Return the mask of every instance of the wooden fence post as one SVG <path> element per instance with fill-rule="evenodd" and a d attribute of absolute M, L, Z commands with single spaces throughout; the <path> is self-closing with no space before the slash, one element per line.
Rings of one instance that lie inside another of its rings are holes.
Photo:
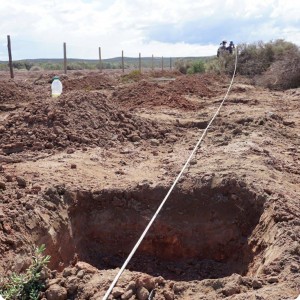
<path fill-rule="evenodd" d="M 162 71 L 164 71 L 164 59 L 162 55 L 162 62 L 161 63 Z"/>
<path fill-rule="evenodd" d="M 154 69 L 154 57 L 152 53 L 152 72 Z"/>
<path fill-rule="evenodd" d="M 102 62 L 101 51 L 101 47 L 99 47 L 99 61 L 100 67 L 99 65 L 100 71 L 101 73 L 102 71 Z"/>
<path fill-rule="evenodd" d="M 139 53 L 139 72 L 143 71 L 142 70 L 141 61 L 141 53 Z"/>
<path fill-rule="evenodd" d="M 64 41 L 63 45 L 64 55 L 64 74 L 67 74 L 67 59 L 66 48 L 66 44 Z"/>
<path fill-rule="evenodd" d="M 122 71 L 124 74 L 124 52 L 122 49 Z"/>
<path fill-rule="evenodd" d="M 7 43 L 8 48 L 9 64 L 10 72 L 10 76 L 12 80 L 14 77 L 13 69 L 12 60 L 11 46 L 10 35 L 7 35 L 7 37 L 8 45 Z"/>

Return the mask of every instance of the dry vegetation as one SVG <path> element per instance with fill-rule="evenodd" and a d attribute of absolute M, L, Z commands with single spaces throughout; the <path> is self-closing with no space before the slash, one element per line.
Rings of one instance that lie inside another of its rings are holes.
<path fill-rule="evenodd" d="M 277 41 L 266 43 L 261 42 L 250 44 L 242 44 L 238 46 L 238 57 L 237 74 L 245 76 L 251 79 L 255 84 L 273 89 L 283 89 L 296 88 L 300 86 L 300 52 L 299 47 L 292 43 L 281 40 L 275 40 Z M 207 70 L 209 71 L 232 74 L 234 67 L 234 56 L 230 55 L 226 55 L 218 59 L 213 60 L 207 63 Z"/>

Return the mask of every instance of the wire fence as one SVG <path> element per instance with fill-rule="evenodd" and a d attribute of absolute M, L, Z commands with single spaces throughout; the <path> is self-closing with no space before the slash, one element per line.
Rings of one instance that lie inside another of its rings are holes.
<path fill-rule="evenodd" d="M 102 48 L 98 46 L 98 59 L 80 59 L 68 58 L 68 51 L 67 44 L 64 42 L 61 49 L 61 58 L 51 59 L 44 58 L 42 59 L 31 59 L 13 60 L 13 49 L 10 36 L 8 34 L 7 39 L 8 61 L 2 61 L 0 64 L 0 70 L 10 72 L 10 77 L 14 79 L 14 69 L 25 69 L 30 70 L 33 66 L 38 66 L 45 70 L 62 70 L 66 75 L 69 70 L 96 69 L 101 71 L 106 70 L 116 69 L 124 71 L 127 70 L 137 70 L 141 73 L 143 69 L 157 70 L 158 69 L 163 70 L 172 70 L 178 58 L 166 57 L 160 56 L 142 57 L 142 53 L 139 53 L 138 57 L 126 57 L 124 50 L 120 51 L 120 55 L 119 57 L 104 59 L 102 57 Z"/>

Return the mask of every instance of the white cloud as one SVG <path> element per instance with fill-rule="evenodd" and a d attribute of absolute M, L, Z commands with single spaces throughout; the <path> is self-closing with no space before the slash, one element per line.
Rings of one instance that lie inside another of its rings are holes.
<path fill-rule="evenodd" d="M 273 10 L 271 16 L 272 18 L 288 22 L 294 21 L 298 21 L 299 23 L 300 13 L 300 5 L 298 1 L 294 1 L 288 0 L 289 1 L 283 0 L 279 0 L 275 2 L 277 5 L 273 7 Z"/>
<path fill-rule="evenodd" d="M 204 0 L 200 1 L 188 0 L 151 0 L 147 1 L 141 0 L 31 0 L 30 2 L 21 0 L 0 0 L 0 33 L 0 60 L 7 60 L 6 39 L 5 33 L 11 35 L 14 59 L 41 57 L 62 57 L 62 42 L 68 43 L 68 57 L 97 58 L 99 46 L 102 46 L 103 58 L 119 56 L 122 49 L 130 56 L 137 56 L 139 52 L 149 55 L 155 53 L 159 56 L 181 56 L 210 55 L 215 54 L 219 40 L 224 38 L 244 42 L 284 38 L 300 44 L 299 29 L 300 2 L 291 0 L 254 0 L 250 1 L 230 0 Z"/>

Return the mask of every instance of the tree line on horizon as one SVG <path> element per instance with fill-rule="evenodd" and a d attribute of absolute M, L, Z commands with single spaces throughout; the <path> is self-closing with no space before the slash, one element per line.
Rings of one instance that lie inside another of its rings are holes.
<path fill-rule="evenodd" d="M 67 70 L 96 70 L 101 68 L 104 69 L 122 69 L 122 57 L 116 57 L 114 58 L 103 59 L 100 66 L 99 60 L 93 59 L 81 59 L 71 58 L 66 61 L 68 61 Z M 13 61 L 13 68 L 17 70 L 26 70 L 30 71 L 33 67 L 39 67 L 34 69 L 42 68 L 40 69 L 45 70 L 63 70 L 63 59 L 40 59 L 27 59 L 17 60 Z M 208 59 L 210 57 L 162 57 L 154 57 L 152 61 L 152 57 L 144 57 L 141 59 L 142 67 L 145 68 L 152 68 L 152 62 L 154 68 L 162 68 L 167 69 L 175 66 L 177 61 L 195 61 Z M 133 69 L 139 67 L 139 58 L 131 57 L 124 57 L 124 69 Z M 0 70 L 4 71 L 8 69 L 8 61 L 0 61 Z"/>

